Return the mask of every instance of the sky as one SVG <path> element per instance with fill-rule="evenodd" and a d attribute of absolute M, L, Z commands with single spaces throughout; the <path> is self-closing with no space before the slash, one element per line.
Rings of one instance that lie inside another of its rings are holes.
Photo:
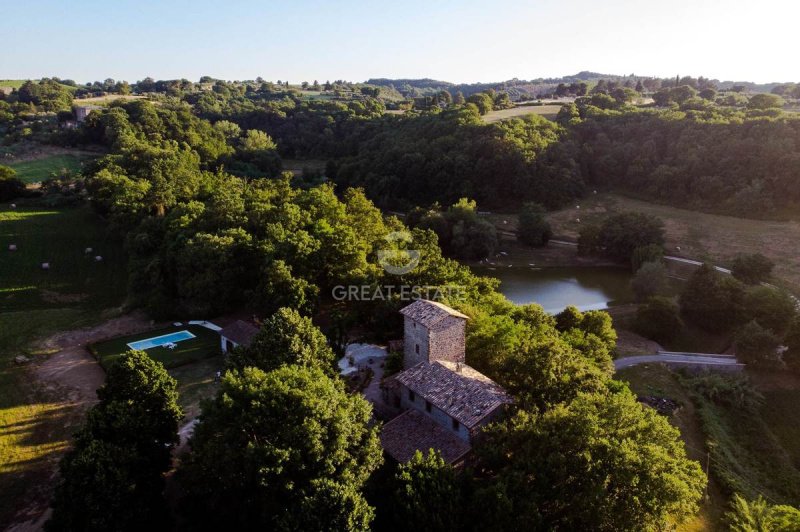
<path fill-rule="evenodd" d="M 371 78 L 431 78 L 459 83 L 559 77 L 587 70 L 609 74 L 632 74 L 663 77 L 692 75 L 724 80 L 767 82 L 800 81 L 796 36 L 800 2 L 787 0 L 765 2 L 709 0 L 648 2 L 629 0 L 483 0 L 384 1 L 348 0 L 333 1 L 311 0 L 135 0 L 0 0 L 0 79 L 29 79 L 52 76 L 84 82 L 110 78 L 132 82 L 148 76 L 158 79 L 196 78 L 205 75 L 228 80 L 261 78 L 293 82 L 334 80 L 361 81 Z"/>

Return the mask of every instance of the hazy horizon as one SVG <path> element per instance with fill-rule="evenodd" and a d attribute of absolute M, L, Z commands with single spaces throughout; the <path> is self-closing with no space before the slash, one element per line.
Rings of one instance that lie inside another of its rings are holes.
<path fill-rule="evenodd" d="M 781 59 L 792 46 L 793 22 L 800 13 L 800 7 L 786 0 L 771 3 L 766 17 L 753 11 L 753 4 L 739 1 L 720 5 L 710 0 L 674 2 L 668 6 L 646 5 L 629 0 L 613 0 L 600 7 L 588 0 L 526 2 L 501 0 L 490 5 L 471 0 L 430 4 L 415 0 L 403 5 L 350 0 L 333 5 L 317 0 L 303 0 L 291 3 L 248 0 L 222 5 L 207 0 L 156 2 L 123 0 L 112 5 L 94 0 L 68 2 L 57 0 L 35 0 L 6 6 L 0 29 L 13 51 L 0 56 L 0 79 L 33 79 L 51 75 L 83 82 L 111 78 L 133 82 L 149 76 L 156 79 L 197 78 L 206 75 L 225 80 L 262 78 L 294 82 L 341 79 L 360 82 L 372 78 L 429 78 L 456 83 L 496 82 L 513 79 L 556 78 L 586 70 L 612 75 L 637 75 L 667 78 L 678 75 L 760 83 L 800 81 L 800 68 Z M 36 23 L 36 38 L 31 37 L 30 23 Z M 38 14 L 29 24 L 30 13 Z"/>

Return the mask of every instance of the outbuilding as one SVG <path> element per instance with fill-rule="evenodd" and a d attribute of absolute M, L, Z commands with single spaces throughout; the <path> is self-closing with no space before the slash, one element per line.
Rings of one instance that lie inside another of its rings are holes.
<path fill-rule="evenodd" d="M 223 353 L 227 353 L 239 346 L 249 346 L 254 336 L 259 332 L 258 328 L 250 323 L 240 320 L 236 321 L 220 330 L 221 344 L 221 349 Z"/>

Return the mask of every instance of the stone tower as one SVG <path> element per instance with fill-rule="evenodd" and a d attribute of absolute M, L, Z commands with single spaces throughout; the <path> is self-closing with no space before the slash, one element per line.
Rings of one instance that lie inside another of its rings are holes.
<path fill-rule="evenodd" d="M 441 360 L 457 363 L 465 363 L 465 329 L 467 316 L 443 304 L 427 300 L 418 300 L 399 311 L 404 315 L 404 368 L 408 369 L 423 361 L 430 362 Z"/>

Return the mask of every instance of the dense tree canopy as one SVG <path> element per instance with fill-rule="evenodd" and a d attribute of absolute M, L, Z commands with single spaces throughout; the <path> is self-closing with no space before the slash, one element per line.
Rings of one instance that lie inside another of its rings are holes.
<path fill-rule="evenodd" d="M 371 408 L 361 396 L 346 394 L 341 383 L 326 376 L 322 371 L 294 366 L 284 366 L 268 373 L 254 367 L 226 373 L 216 399 L 204 406 L 203 414 L 191 441 L 192 451 L 180 473 L 182 483 L 188 494 L 186 518 L 203 529 L 217 526 L 250 529 L 295 530 L 310 526 L 314 529 L 367 530 L 372 517 L 372 510 L 360 494 L 360 488 L 382 460 L 376 427 L 370 424 Z"/>
<path fill-rule="evenodd" d="M 178 443 L 178 422 L 183 415 L 177 404 L 176 382 L 160 364 L 141 351 L 131 351 L 112 365 L 108 372 L 106 383 L 98 392 L 100 402 L 90 410 L 85 425 L 77 435 L 74 448 L 61 461 L 61 480 L 56 490 L 52 518 L 47 524 L 47 530 L 86 531 L 168 529 L 169 515 L 163 495 L 164 482 L 163 475 L 170 466 L 171 449 Z"/>
<path fill-rule="evenodd" d="M 514 530 L 590 529 L 595 530 L 645 530 L 662 527 L 694 515 L 706 480 L 698 464 L 687 459 L 677 430 L 655 412 L 640 405 L 628 390 L 618 392 L 579 396 L 569 404 L 556 406 L 541 414 L 520 411 L 509 419 L 490 428 L 478 450 L 488 470 L 496 474 L 493 492 L 494 505 L 488 511 L 493 530 Z"/>
<path fill-rule="evenodd" d="M 739 281 L 723 274 L 705 263 L 693 273 L 687 282 L 680 297 L 680 304 L 681 312 L 686 319 L 702 328 L 715 332 L 723 332 L 740 323 L 744 317 L 744 309 L 742 304 L 745 288 Z"/>
<path fill-rule="evenodd" d="M 607 218 L 598 226 L 586 225 L 581 230 L 579 240 L 579 252 L 586 254 L 601 254 L 622 262 L 627 262 L 631 261 L 636 250 L 650 246 L 663 247 L 664 240 L 663 222 L 658 218 L 648 214 L 633 212 L 627 212 L 614 215 Z"/>
<path fill-rule="evenodd" d="M 747 284 L 757 284 L 768 280 L 774 267 L 774 263 L 762 254 L 761 253 L 740 255 L 734 259 L 732 267 L 732 273 L 734 277 Z"/>
<path fill-rule="evenodd" d="M 546 246 L 552 235 L 552 230 L 549 223 L 545 217 L 546 211 L 543 206 L 535 203 L 525 203 L 518 217 L 518 239 L 522 242 L 531 246 L 538 247 Z"/>
<path fill-rule="evenodd" d="M 461 481 L 454 468 L 443 460 L 439 452 L 431 449 L 426 455 L 418 451 L 409 462 L 399 465 L 393 484 L 394 489 L 391 521 L 395 530 L 425 530 L 433 532 L 444 532 L 464 529 L 467 525 L 464 512 L 466 502 Z"/>
<path fill-rule="evenodd" d="M 295 365 L 318 369 L 332 377 L 337 374 L 335 366 L 336 358 L 324 334 L 306 317 L 300 315 L 296 310 L 282 307 L 266 320 L 249 346 L 237 349 L 228 359 L 229 365 L 234 368 L 242 369 L 249 366 L 259 368 L 267 372 L 285 365 Z"/>

